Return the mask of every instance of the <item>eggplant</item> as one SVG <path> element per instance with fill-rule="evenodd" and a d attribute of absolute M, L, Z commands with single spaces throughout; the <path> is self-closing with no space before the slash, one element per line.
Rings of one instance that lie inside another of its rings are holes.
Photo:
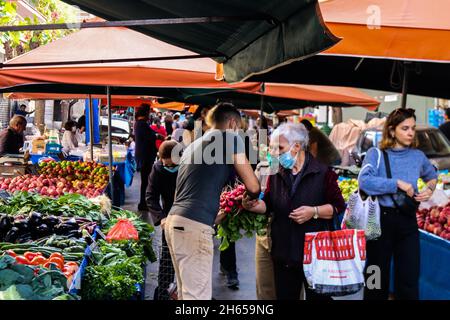
<path fill-rule="evenodd" d="M 82 237 L 82 232 L 78 230 L 72 230 L 74 231 L 70 231 L 67 235 L 68 238 L 77 238 L 77 239 Z"/>
<path fill-rule="evenodd" d="M 18 238 L 19 238 L 20 232 L 18 228 L 16 227 L 12 227 L 8 233 L 6 234 L 5 238 L 5 242 L 15 243 Z"/>
<path fill-rule="evenodd" d="M 46 224 L 42 224 L 37 227 L 36 228 L 36 232 L 38 235 L 38 236 L 42 237 L 48 235 L 49 235 L 50 231 L 49 233 L 49 228 Z"/>
<path fill-rule="evenodd" d="M 29 224 L 33 226 L 37 226 L 41 224 L 42 224 L 42 214 L 38 212 L 31 212 L 29 215 Z"/>
<path fill-rule="evenodd" d="M 20 220 L 16 220 L 13 225 L 13 226 L 17 228 L 23 233 L 29 230 L 30 228 L 28 221 L 26 219 L 22 219 Z"/>
<path fill-rule="evenodd" d="M 7 215 L 2 215 L 2 217 L 0 219 L 0 231 L 2 231 L 4 233 L 8 232 L 12 227 L 13 226 L 14 218 Z"/>
<path fill-rule="evenodd" d="M 46 224 L 49 228 L 53 228 L 55 226 L 60 223 L 60 219 L 54 216 L 47 216 L 42 219 L 42 223 Z"/>
<path fill-rule="evenodd" d="M 22 234 L 18 237 L 17 242 L 19 243 L 23 243 L 33 240 L 32 234 L 30 233 L 25 233 L 23 234 Z"/>
<path fill-rule="evenodd" d="M 57 235 L 66 235 L 70 233 L 72 231 L 76 231 L 78 230 L 78 226 L 74 226 L 70 224 L 62 223 L 60 224 L 59 224 L 55 227 L 55 231 Z"/>
<path fill-rule="evenodd" d="M 64 222 L 64 224 L 71 225 L 74 227 L 75 227 L 79 228 L 79 224 L 77 222 L 75 218 L 72 218 Z"/>

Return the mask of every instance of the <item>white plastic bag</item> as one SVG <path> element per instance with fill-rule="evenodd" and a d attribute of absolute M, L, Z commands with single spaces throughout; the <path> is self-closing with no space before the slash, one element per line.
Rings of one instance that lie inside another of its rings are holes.
<path fill-rule="evenodd" d="M 303 264 L 305 276 L 311 289 L 317 293 L 329 296 L 343 296 L 356 293 L 364 287 L 364 271 L 366 256 L 366 242 L 363 230 L 348 229 L 346 230 L 330 231 L 311 233 L 305 234 L 304 255 L 304 259 Z"/>
<path fill-rule="evenodd" d="M 435 190 L 432 196 L 428 201 L 422 202 L 421 203 L 419 207 L 419 209 L 428 209 L 434 206 L 443 207 L 444 207 L 448 204 L 450 200 L 448 196 L 447 195 L 446 191 L 437 189 L 438 190 Z"/>
<path fill-rule="evenodd" d="M 361 191 L 357 191 L 350 195 L 346 210 L 341 225 L 341 229 L 352 229 L 365 230 L 366 240 L 373 240 L 378 238 L 381 236 L 380 213 L 380 207 L 377 198 L 368 196 L 365 200 L 361 197 Z"/>
<path fill-rule="evenodd" d="M 369 196 L 365 194 L 359 188 L 357 191 L 350 195 L 346 210 L 341 225 L 341 229 L 352 229 L 365 230 L 366 240 L 375 240 L 381 236 L 380 213 L 380 208 L 378 200 L 376 197 Z M 371 164 L 366 164 L 361 170 L 358 176 L 358 185 L 360 185 L 359 178 L 361 174 L 367 167 L 371 166 Z M 381 153 L 379 149 L 376 149 L 378 153 L 377 169 L 379 165 L 381 157 Z"/>

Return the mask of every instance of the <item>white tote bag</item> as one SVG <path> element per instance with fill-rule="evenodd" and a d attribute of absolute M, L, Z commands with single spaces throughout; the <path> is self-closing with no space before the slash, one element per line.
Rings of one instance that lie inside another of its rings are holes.
<path fill-rule="evenodd" d="M 363 230 L 347 229 L 348 230 L 328 231 L 305 234 L 304 255 L 303 266 L 306 279 L 311 289 L 316 293 L 329 296 L 343 296 L 353 294 L 359 292 L 364 286 L 364 271 L 366 256 L 366 242 Z"/>
<path fill-rule="evenodd" d="M 341 229 L 356 229 L 365 231 L 366 240 L 375 240 L 381 236 L 380 213 L 380 206 L 377 197 L 367 195 L 361 190 L 359 189 L 350 195 L 341 225 Z M 366 164 L 361 170 L 358 176 L 358 185 L 361 173 L 372 164 Z M 379 149 L 377 149 L 378 153 L 377 169 L 379 166 L 381 154 Z"/>

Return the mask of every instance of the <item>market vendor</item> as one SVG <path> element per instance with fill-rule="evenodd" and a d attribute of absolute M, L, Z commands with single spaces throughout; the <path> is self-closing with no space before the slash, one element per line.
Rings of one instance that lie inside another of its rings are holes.
<path fill-rule="evenodd" d="M 23 132 L 26 130 L 27 121 L 25 117 L 20 115 L 14 115 L 10 121 L 8 128 L 3 129 L 0 133 L 0 155 L 7 154 L 18 154 L 23 146 L 24 142 L 24 136 Z"/>
<path fill-rule="evenodd" d="M 72 121 L 68 121 L 64 126 L 65 131 L 63 135 L 62 142 L 63 151 L 67 156 L 70 152 L 70 151 L 78 147 L 78 141 L 76 137 L 76 122 Z"/>

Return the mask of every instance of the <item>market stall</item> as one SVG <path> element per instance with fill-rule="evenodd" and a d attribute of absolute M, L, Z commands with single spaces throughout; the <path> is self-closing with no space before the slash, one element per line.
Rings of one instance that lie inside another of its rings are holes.
<path fill-rule="evenodd" d="M 90 200 L 79 194 L 67 194 L 60 197 L 50 197 L 28 192 L 18 192 L 13 195 L 3 193 L 0 202 L 1 215 L 0 220 L 0 299 L 45 300 L 70 300 L 75 299 L 98 300 L 121 300 L 143 298 L 145 267 L 147 261 L 156 261 L 152 246 L 153 227 L 141 220 L 135 213 L 117 208 L 112 208 L 109 200 L 105 196 L 94 198 Z"/>

